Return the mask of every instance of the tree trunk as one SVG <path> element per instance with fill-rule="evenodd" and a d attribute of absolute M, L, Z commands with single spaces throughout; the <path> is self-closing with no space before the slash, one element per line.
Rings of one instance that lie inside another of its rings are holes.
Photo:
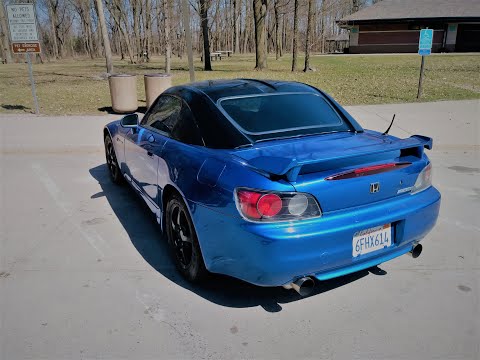
<path fill-rule="evenodd" d="M 234 50 L 233 48 L 234 53 L 239 53 L 240 51 L 240 7 L 241 7 L 239 3 L 240 0 L 233 0 L 234 26 Z"/>
<path fill-rule="evenodd" d="M 103 0 L 96 0 L 97 9 L 101 32 L 103 37 L 103 42 L 105 53 L 107 72 L 109 74 L 113 74 L 113 66 L 110 42 L 107 30 L 104 12 L 103 5 Z"/>
<path fill-rule="evenodd" d="M 200 0 L 200 13 L 202 32 L 203 37 L 204 57 L 204 71 L 212 71 L 210 53 L 210 49 L 208 29 L 208 16 L 209 0 Z"/>
<path fill-rule="evenodd" d="M 172 53 L 171 34 L 170 21 L 172 13 L 171 6 L 171 0 L 163 0 L 164 17 L 165 47 L 165 71 L 168 75 L 171 71 L 171 57 Z"/>
<path fill-rule="evenodd" d="M 320 24 L 321 40 L 321 52 L 324 53 L 325 53 L 325 1 L 322 1 L 321 10 L 321 20 Z"/>
<path fill-rule="evenodd" d="M 185 40 L 186 44 L 188 61 L 189 67 L 190 81 L 193 82 L 195 81 L 195 75 L 193 59 L 192 40 L 190 24 L 190 12 L 188 0 L 181 0 L 182 10 L 182 14 L 185 33 Z"/>
<path fill-rule="evenodd" d="M 90 11 L 90 4 L 86 2 L 85 13 L 85 23 L 87 39 L 86 40 L 88 44 L 88 48 L 87 50 L 92 60 L 95 56 L 94 51 L 94 44 L 92 30 L 92 21 Z"/>
<path fill-rule="evenodd" d="M 282 55 L 282 49 L 280 23 L 279 2 L 279 0 L 275 0 L 274 6 L 275 22 L 275 44 L 276 60 L 278 60 Z"/>
<path fill-rule="evenodd" d="M 151 27 L 152 21 L 151 11 L 152 9 L 151 4 L 151 0 L 146 0 L 145 5 L 145 22 L 144 27 L 145 27 L 146 49 L 146 61 L 149 63 L 152 50 L 151 51 L 152 45 L 152 31 Z"/>
<path fill-rule="evenodd" d="M 294 0 L 294 20 L 293 35 L 292 56 L 292 72 L 296 71 L 297 61 L 298 43 L 297 45 L 298 37 L 298 0 Z"/>
<path fill-rule="evenodd" d="M 3 0 L 0 0 L 0 26 L 1 30 L 0 37 L 2 49 L 4 54 L 6 63 L 12 63 L 12 57 L 9 38 L 7 23 L 6 17 L 5 13 L 4 2 Z"/>
<path fill-rule="evenodd" d="M 59 57 L 59 50 L 57 38 L 57 13 L 58 3 L 57 1 L 49 0 L 48 4 L 51 29 L 52 33 L 52 45 L 53 57 L 56 59 L 60 58 Z"/>
<path fill-rule="evenodd" d="M 312 70 L 310 67 L 310 63 L 311 41 L 311 37 L 313 25 L 314 4 L 314 0 L 309 0 L 308 12 L 307 29 L 305 47 L 305 61 L 304 72 L 307 72 Z"/>
<path fill-rule="evenodd" d="M 250 4 L 250 0 L 245 0 L 245 23 L 243 48 L 242 53 L 247 53 L 248 51 L 248 46 L 251 29 L 251 12 L 249 4 Z"/>
<path fill-rule="evenodd" d="M 132 0 L 131 3 L 132 12 L 133 16 L 133 22 L 134 42 L 135 50 L 137 58 L 137 61 L 140 62 L 142 57 L 142 51 L 140 31 L 140 1 L 138 0 Z"/>
<path fill-rule="evenodd" d="M 164 0 L 158 0 L 154 3 L 156 3 L 156 10 L 155 12 L 157 20 L 156 24 L 157 26 L 157 33 L 158 41 L 156 45 L 156 47 L 157 55 L 164 54 L 164 22 L 165 18 L 164 11 Z"/>
<path fill-rule="evenodd" d="M 352 0 L 352 11 L 353 13 L 358 11 L 359 9 L 359 7 L 358 0 Z M 373 4 L 377 2 L 375 1 L 373 1 Z"/>
<path fill-rule="evenodd" d="M 73 4 L 79 16 L 81 25 L 82 25 L 83 38 L 84 50 L 93 60 L 95 56 L 92 31 L 92 22 L 90 10 L 90 5 L 88 1 L 82 0 L 76 0 Z"/>
<path fill-rule="evenodd" d="M 255 70 L 261 70 L 267 68 L 266 28 L 266 20 L 267 8 L 268 0 L 253 0 L 254 15 L 255 27 L 255 43 L 256 59 L 256 63 Z"/>
<path fill-rule="evenodd" d="M 135 63 L 133 50 L 128 30 L 128 21 L 126 17 L 126 12 L 123 6 L 123 0 L 111 0 L 107 3 L 109 6 L 110 14 L 119 30 L 123 38 L 126 50 L 131 64 Z"/>

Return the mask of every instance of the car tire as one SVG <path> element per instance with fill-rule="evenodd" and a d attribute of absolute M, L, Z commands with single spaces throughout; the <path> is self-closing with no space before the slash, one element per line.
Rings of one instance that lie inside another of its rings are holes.
<path fill-rule="evenodd" d="M 122 184 L 124 180 L 118 163 L 115 151 L 111 137 L 108 134 L 104 139 L 105 149 L 106 161 L 109 171 L 110 177 L 113 182 L 118 185 Z"/>
<path fill-rule="evenodd" d="M 174 194 L 168 201 L 165 209 L 166 213 L 166 233 L 168 241 L 176 267 L 184 278 L 193 283 L 199 282 L 205 278 L 208 273 L 206 269 L 196 233 L 188 209 L 180 195 Z"/>

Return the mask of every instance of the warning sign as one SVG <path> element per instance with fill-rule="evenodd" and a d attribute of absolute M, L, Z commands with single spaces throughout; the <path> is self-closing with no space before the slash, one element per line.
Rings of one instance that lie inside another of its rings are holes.
<path fill-rule="evenodd" d="M 39 42 L 37 28 L 34 5 L 32 4 L 15 4 L 13 5 L 7 5 L 8 20 L 11 38 L 11 43 L 22 42 Z"/>

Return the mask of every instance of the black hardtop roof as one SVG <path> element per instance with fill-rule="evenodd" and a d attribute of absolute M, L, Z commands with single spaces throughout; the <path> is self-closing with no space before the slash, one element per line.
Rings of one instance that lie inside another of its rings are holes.
<path fill-rule="evenodd" d="M 214 102 L 221 98 L 235 96 L 239 96 L 260 94 L 282 92 L 303 92 L 320 93 L 316 89 L 303 83 L 287 81 L 266 80 L 252 79 L 226 79 L 224 80 L 210 80 L 191 83 L 170 88 L 167 92 L 170 93 L 176 93 L 182 90 L 188 89 L 194 92 L 200 92 L 207 96 Z"/>
<path fill-rule="evenodd" d="M 233 79 L 229 80 L 212 80 L 185 84 L 169 88 L 163 93 L 182 98 L 188 105 L 195 118 L 196 123 L 207 147 L 221 149 L 231 149 L 245 145 L 251 144 L 255 141 L 238 129 L 227 117 L 217 104 L 218 99 L 227 97 L 244 96 L 260 94 L 305 93 L 318 94 L 334 107 L 341 117 L 357 132 L 363 131 L 362 127 L 332 98 L 327 94 L 311 86 L 299 82 L 250 79 Z"/>

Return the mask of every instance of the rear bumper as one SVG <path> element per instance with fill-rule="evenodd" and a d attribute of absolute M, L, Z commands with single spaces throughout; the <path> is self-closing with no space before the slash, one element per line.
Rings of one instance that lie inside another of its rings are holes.
<path fill-rule="evenodd" d="M 262 286 L 278 286 L 286 284 L 301 276 L 314 276 L 320 280 L 324 280 L 340 276 L 374 266 L 404 254 L 411 250 L 413 243 L 421 240 L 434 226 L 438 217 L 440 204 L 440 193 L 432 187 L 416 195 L 406 194 L 397 198 L 361 207 L 327 213 L 317 219 L 271 224 L 250 223 L 240 218 L 229 217 L 205 207 L 197 205 L 193 215 L 201 248 L 207 269 L 212 272 L 226 274 Z M 352 239 L 355 232 L 389 223 L 393 224 L 394 242 L 389 248 L 352 258 Z"/>

